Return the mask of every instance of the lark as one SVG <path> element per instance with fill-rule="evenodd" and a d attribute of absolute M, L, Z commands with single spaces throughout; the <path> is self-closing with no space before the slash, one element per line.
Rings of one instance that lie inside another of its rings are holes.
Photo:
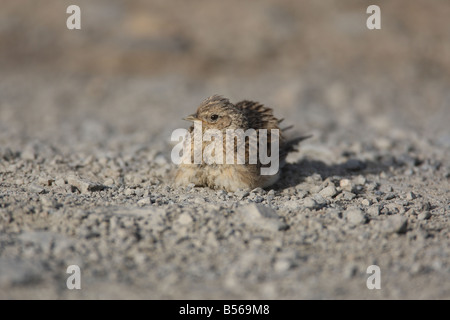
<path fill-rule="evenodd" d="M 198 108 L 196 113 L 188 116 L 184 119 L 193 122 L 199 121 L 202 126 L 202 134 L 208 130 L 215 130 L 223 134 L 223 159 L 226 158 L 226 138 L 227 131 L 240 129 L 244 130 L 253 129 L 258 132 L 256 136 L 256 146 L 260 147 L 260 129 L 267 129 L 266 151 L 270 152 L 274 137 L 278 139 L 279 147 L 278 159 L 280 167 L 284 166 L 287 153 L 297 151 L 295 147 L 299 142 L 308 137 L 303 137 L 287 140 L 283 132 L 291 127 L 280 129 L 279 125 L 284 119 L 277 119 L 273 114 L 273 110 L 255 101 L 244 100 L 234 104 L 224 97 L 218 95 L 214 95 L 204 100 Z M 199 138 L 194 135 L 194 124 L 188 129 L 190 140 L 184 141 L 191 144 L 190 153 L 182 156 L 189 158 L 189 163 L 180 163 L 175 176 L 175 185 L 184 186 L 191 184 L 201 187 L 208 187 L 214 189 L 222 189 L 230 192 L 234 192 L 239 189 L 253 189 L 257 187 L 266 188 L 274 184 L 280 179 L 281 171 L 271 175 L 261 175 L 261 169 L 269 165 L 264 163 L 258 158 L 255 164 L 248 160 L 251 144 L 251 138 L 245 139 L 245 162 L 240 164 L 236 161 L 231 164 L 226 161 L 222 164 L 202 162 L 194 163 L 194 139 Z M 201 149 L 202 154 L 213 140 L 209 141 L 202 141 Z M 237 141 L 233 157 L 237 161 Z M 277 131 L 278 135 L 270 134 Z"/>

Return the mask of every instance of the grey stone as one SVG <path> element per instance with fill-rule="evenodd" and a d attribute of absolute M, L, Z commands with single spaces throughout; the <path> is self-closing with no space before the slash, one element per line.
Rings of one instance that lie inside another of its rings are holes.
<path fill-rule="evenodd" d="M 287 225 L 283 222 L 281 220 L 274 210 L 269 207 L 258 204 L 251 204 L 238 208 L 237 212 L 240 218 L 246 223 L 258 228 L 265 229 L 271 231 L 277 231 L 286 229 Z"/>
<path fill-rule="evenodd" d="M 82 179 L 78 177 L 73 175 L 69 175 L 67 179 L 68 183 L 69 184 L 75 187 L 82 193 L 89 193 L 91 192 L 105 190 L 106 186 L 86 180 L 87 179 Z"/>
<path fill-rule="evenodd" d="M 335 196 L 337 193 L 337 191 L 335 187 L 331 185 L 326 187 L 319 192 L 320 195 L 326 198 L 329 198 Z"/>
<path fill-rule="evenodd" d="M 429 211 L 425 211 L 423 212 L 422 212 L 417 216 L 418 220 L 426 220 L 430 218 L 431 217 L 431 213 Z"/>
<path fill-rule="evenodd" d="M 138 205 L 141 206 L 149 205 L 151 204 L 151 200 L 150 197 L 146 197 L 142 199 L 137 202 Z"/>
<path fill-rule="evenodd" d="M 404 233 L 407 231 L 407 227 L 408 223 L 407 218 L 403 216 L 396 214 L 398 215 L 393 215 L 388 217 L 387 219 L 383 221 L 382 226 L 382 230 L 383 232 L 388 234 L 395 233 L 400 233 L 398 234 Z"/>
<path fill-rule="evenodd" d="M 182 225 L 188 225 L 192 223 L 193 221 L 192 217 L 187 213 L 182 213 L 179 217 L 177 221 Z"/>
<path fill-rule="evenodd" d="M 36 184 L 32 183 L 29 187 L 29 191 L 33 193 L 39 193 L 39 194 L 44 192 L 45 190 L 44 188 Z"/>
<path fill-rule="evenodd" d="M 289 210 L 297 210 L 301 208 L 299 201 L 291 200 L 284 202 L 284 207 Z"/>
<path fill-rule="evenodd" d="M 240 200 L 241 200 L 248 196 L 249 194 L 250 193 L 246 190 L 238 190 L 233 194 Z"/>
<path fill-rule="evenodd" d="M 367 209 L 367 213 L 372 216 L 378 216 L 380 213 L 380 206 L 378 205 L 374 205 L 372 206 Z"/>
<path fill-rule="evenodd" d="M 340 186 L 342 190 L 349 191 L 350 193 L 353 189 L 353 186 L 352 182 L 348 179 L 341 179 L 339 183 Z"/>
<path fill-rule="evenodd" d="M 362 211 L 362 210 L 355 208 L 351 208 L 353 209 L 349 209 L 343 213 L 345 218 L 350 224 L 355 225 L 363 224 L 367 222 L 367 218 L 365 214 Z"/>
<path fill-rule="evenodd" d="M 318 205 L 316 201 L 310 197 L 307 197 L 303 199 L 303 204 L 306 208 L 313 209 L 318 207 Z"/>
<path fill-rule="evenodd" d="M 417 198 L 416 195 L 412 192 L 408 192 L 406 195 L 406 199 L 408 200 L 412 200 Z"/>
<path fill-rule="evenodd" d="M 348 161 L 343 164 L 343 167 L 348 170 L 353 171 L 357 171 L 362 170 L 366 168 L 366 164 L 363 162 L 357 159 L 349 159 Z"/>

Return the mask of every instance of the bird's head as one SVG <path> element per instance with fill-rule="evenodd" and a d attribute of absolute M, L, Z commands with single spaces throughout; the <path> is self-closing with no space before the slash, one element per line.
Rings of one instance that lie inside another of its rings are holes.
<path fill-rule="evenodd" d="M 196 113 L 188 116 L 184 120 L 193 121 L 202 121 L 203 130 L 213 129 L 217 129 L 222 131 L 228 129 L 246 129 L 247 125 L 247 120 L 241 109 L 238 108 L 231 103 L 227 99 L 217 95 L 214 95 L 204 100 L 198 108 Z"/>

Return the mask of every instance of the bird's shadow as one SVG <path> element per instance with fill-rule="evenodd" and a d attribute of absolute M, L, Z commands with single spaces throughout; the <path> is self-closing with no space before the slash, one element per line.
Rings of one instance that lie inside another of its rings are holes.
<path fill-rule="evenodd" d="M 378 174 L 389 170 L 389 165 L 380 161 L 381 162 L 369 161 L 364 161 L 356 159 L 350 159 L 342 163 L 329 165 L 323 162 L 318 160 L 303 159 L 293 163 L 287 163 L 282 169 L 282 178 L 275 184 L 270 187 L 278 192 L 288 188 L 296 186 L 304 181 L 306 177 L 310 176 L 313 174 L 319 174 L 322 180 L 335 176 L 340 177 L 349 177 L 357 175 Z"/>

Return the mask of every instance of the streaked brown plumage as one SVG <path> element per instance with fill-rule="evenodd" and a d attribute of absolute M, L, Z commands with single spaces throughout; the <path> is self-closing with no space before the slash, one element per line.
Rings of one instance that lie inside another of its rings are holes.
<path fill-rule="evenodd" d="M 209 129 L 216 129 L 223 133 L 224 153 L 226 148 L 225 135 L 227 129 L 256 129 L 268 129 L 268 135 L 267 150 L 270 150 L 271 136 L 270 129 L 280 129 L 279 152 L 279 161 L 281 169 L 288 153 L 295 150 L 295 145 L 305 137 L 302 137 L 287 141 L 283 134 L 283 130 L 278 127 L 283 119 L 279 120 L 273 114 L 272 109 L 268 108 L 257 102 L 245 100 L 232 105 L 229 100 L 218 95 L 213 95 L 202 102 L 195 114 L 188 116 L 185 120 L 192 121 L 201 120 L 203 133 Z M 260 169 L 264 166 L 260 163 L 259 156 L 257 164 L 248 164 L 249 140 L 246 141 L 246 164 L 222 164 L 194 164 L 194 133 L 191 137 L 191 154 L 183 155 L 191 158 L 191 164 L 180 164 L 175 177 L 175 185 L 187 185 L 191 183 L 197 186 L 205 186 L 215 189 L 224 189 L 228 191 L 235 191 L 239 189 L 252 189 L 258 187 L 268 187 L 277 181 L 280 176 L 280 171 L 274 175 L 261 175 Z M 203 141 L 202 152 L 211 141 Z M 195 126 L 191 126 L 188 132 L 193 133 Z"/>

